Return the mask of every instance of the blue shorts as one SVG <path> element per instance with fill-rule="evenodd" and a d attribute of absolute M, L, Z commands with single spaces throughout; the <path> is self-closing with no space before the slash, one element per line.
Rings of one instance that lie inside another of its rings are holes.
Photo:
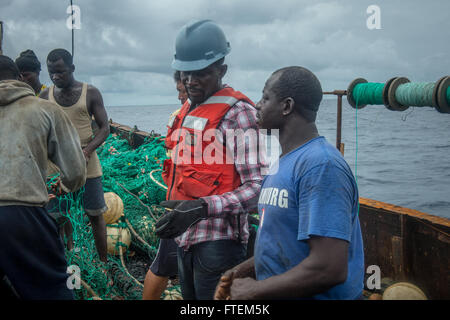
<path fill-rule="evenodd" d="M 0 206 L 0 280 L 5 274 L 8 279 L 22 300 L 45 300 L 74 299 L 73 292 L 67 288 L 68 273 L 63 244 L 59 236 L 55 223 L 44 208 L 21 206 Z"/>

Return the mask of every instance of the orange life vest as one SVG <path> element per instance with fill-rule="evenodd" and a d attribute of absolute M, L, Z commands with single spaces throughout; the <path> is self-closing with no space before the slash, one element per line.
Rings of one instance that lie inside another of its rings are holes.
<path fill-rule="evenodd" d="M 233 90 L 230 86 L 219 91 L 193 110 L 189 112 L 190 107 L 189 100 L 185 102 L 180 111 L 168 126 L 168 131 L 165 141 L 166 148 L 171 150 L 171 158 L 164 161 L 162 177 L 168 188 L 166 200 L 190 200 L 212 195 L 221 194 L 234 190 L 241 185 L 240 177 L 230 156 L 227 152 L 225 141 L 220 141 L 212 133 L 216 132 L 223 117 L 236 102 L 242 100 L 254 105 L 250 99 L 240 92 Z"/>

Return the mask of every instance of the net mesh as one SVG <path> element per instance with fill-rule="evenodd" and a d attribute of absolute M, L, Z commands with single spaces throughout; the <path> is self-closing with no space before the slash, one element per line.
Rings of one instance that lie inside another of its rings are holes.
<path fill-rule="evenodd" d="M 83 188 L 77 192 L 57 197 L 57 206 L 62 215 L 62 226 L 69 223 L 72 227 L 73 246 L 71 250 L 66 249 L 66 256 L 70 272 L 76 272 L 70 276 L 68 281 L 75 287 L 74 291 L 76 299 L 136 300 L 141 299 L 144 279 L 149 266 L 156 255 L 160 239 L 155 234 L 155 220 L 159 218 L 164 211 L 158 204 L 165 199 L 166 190 L 163 188 L 161 174 L 162 164 L 166 157 L 163 137 L 149 136 L 142 145 L 135 149 L 131 147 L 126 139 L 120 138 L 114 134 L 110 134 L 103 145 L 97 149 L 103 172 L 102 180 L 104 192 L 113 192 L 120 196 L 124 205 L 124 214 L 116 224 L 107 226 L 111 228 L 129 229 L 131 236 L 131 245 L 129 246 L 117 239 L 115 246 L 118 252 L 123 252 L 118 255 L 108 254 L 108 264 L 100 261 L 96 248 L 91 226 L 83 208 Z M 162 298 L 167 299 L 180 299 L 180 287 L 176 283 L 170 283 Z M 55 176 L 48 179 L 48 188 L 54 183 L 59 177 Z M 66 247 L 70 240 L 64 237 Z M 78 269 L 80 278 L 75 275 Z"/>

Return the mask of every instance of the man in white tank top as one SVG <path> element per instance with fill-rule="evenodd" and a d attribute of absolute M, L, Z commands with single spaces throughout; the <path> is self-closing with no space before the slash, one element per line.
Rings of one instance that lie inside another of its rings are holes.
<path fill-rule="evenodd" d="M 102 215 L 107 209 L 104 199 L 103 188 L 101 179 L 102 172 L 96 149 L 105 141 L 109 134 L 109 126 L 107 114 L 104 106 L 102 96 L 98 89 L 93 86 L 75 80 L 73 73 L 75 69 L 71 55 L 66 49 L 55 49 L 48 54 L 47 65 L 50 78 L 54 84 L 41 93 L 40 97 L 56 103 L 68 115 L 79 134 L 87 165 L 87 176 L 84 197 L 84 207 L 92 226 L 96 247 L 101 261 L 107 262 L 106 225 Z M 95 136 L 92 129 L 92 117 L 98 127 Z M 70 229 L 65 231 L 71 233 L 70 223 L 65 223 Z M 69 250 L 71 244 L 68 243 Z"/>

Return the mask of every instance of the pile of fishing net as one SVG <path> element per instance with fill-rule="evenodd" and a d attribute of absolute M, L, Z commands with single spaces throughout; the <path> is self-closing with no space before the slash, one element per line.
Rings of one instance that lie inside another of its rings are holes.
<path fill-rule="evenodd" d="M 75 274 L 69 277 L 69 281 L 75 288 L 74 292 L 77 299 L 119 299 L 130 300 L 141 299 L 144 279 L 149 266 L 155 257 L 159 243 L 159 238 L 154 234 L 155 222 L 164 211 L 158 204 L 165 199 L 166 190 L 161 177 L 161 168 L 166 156 L 162 137 L 150 136 L 142 145 L 135 149 L 130 146 L 127 140 L 111 134 L 102 146 L 97 149 L 103 172 L 103 184 L 104 192 L 114 192 L 123 200 L 123 214 L 115 225 L 106 225 L 110 228 L 128 229 L 131 236 L 131 243 L 128 247 L 120 238 L 115 240 L 116 254 L 108 254 L 108 263 L 104 264 L 99 259 L 95 245 L 92 229 L 83 208 L 83 189 L 75 193 L 62 196 L 57 199 L 62 208 L 64 203 L 69 210 L 63 214 L 71 224 L 73 228 L 73 250 L 65 250 L 69 268 Z M 181 298 L 179 285 L 170 283 L 163 295 L 164 299 L 177 299 Z M 76 277 L 77 271 L 81 277 Z M 55 182 L 50 179 L 49 184 Z"/>

